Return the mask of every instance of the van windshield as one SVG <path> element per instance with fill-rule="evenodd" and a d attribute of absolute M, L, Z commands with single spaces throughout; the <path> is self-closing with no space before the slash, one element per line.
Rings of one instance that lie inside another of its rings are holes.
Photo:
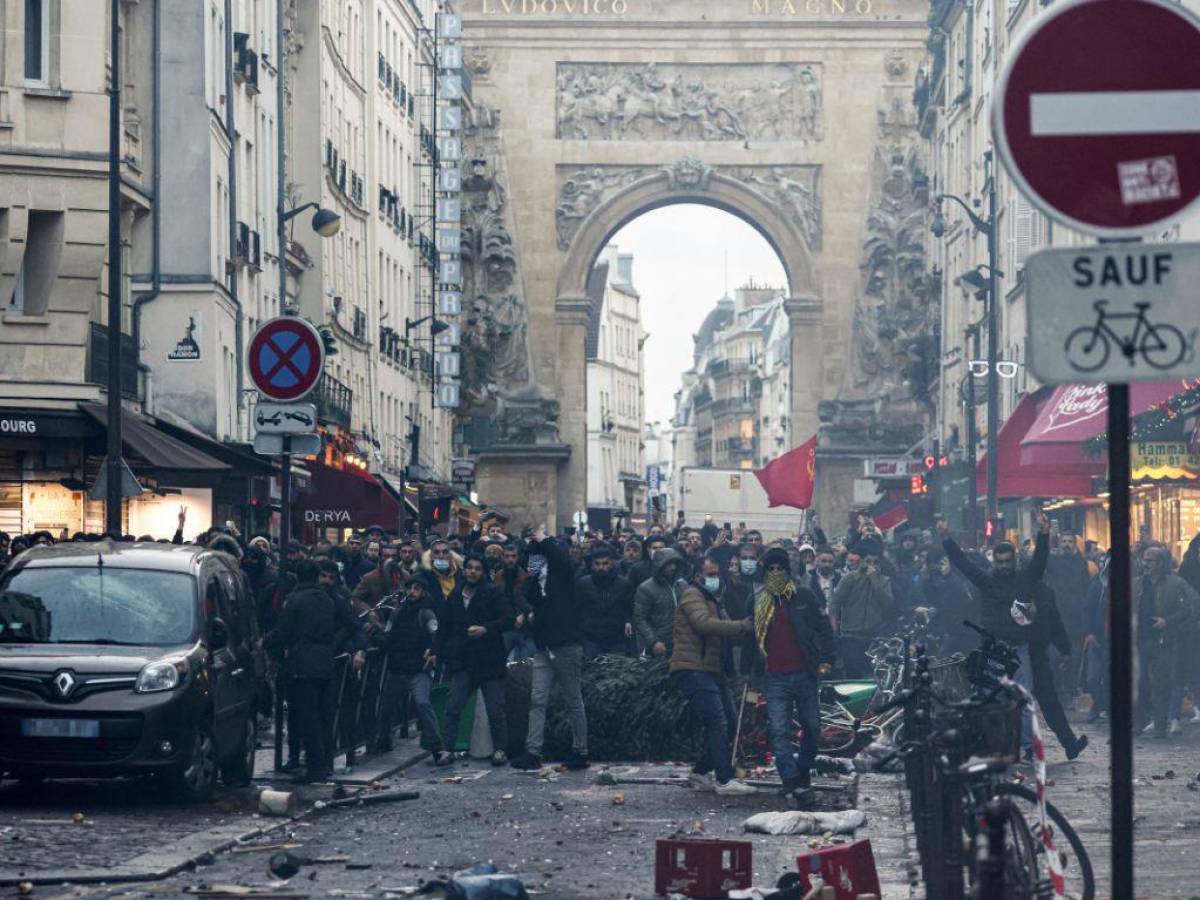
<path fill-rule="evenodd" d="M 192 641 L 196 626 L 196 605 L 192 577 L 183 573 L 108 567 L 23 568 L 0 579 L 0 643 L 57 643 L 135 645 L 177 645 Z"/>

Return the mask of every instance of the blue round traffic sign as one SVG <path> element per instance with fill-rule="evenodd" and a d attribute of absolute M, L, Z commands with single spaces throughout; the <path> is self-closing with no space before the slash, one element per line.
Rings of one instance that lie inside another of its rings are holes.
<path fill-rule="evenodd" d="M 295 317 L 277 317 L 266 322 L 256 331 L 250 342 L 248 353 L 247 368 L 252 381 L 261 394 L 270 399 L 283 402 L 294 401 L 308 394 L 316 385 L 323 371 L 324 359 L 324 345 L 318 330 L 305 320 Z"/>

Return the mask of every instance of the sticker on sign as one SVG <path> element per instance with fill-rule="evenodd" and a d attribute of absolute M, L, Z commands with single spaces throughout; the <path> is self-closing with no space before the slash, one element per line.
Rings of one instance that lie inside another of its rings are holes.
<path fill-rule="evenodd" d="M 1038 379 L 1048 384 L 1079 383 L 1122 383 L 1130 381 L 1200 376 L 1196 342 L 1200 329 L 1195 311 L 1195 286 L 1200 283 L 1200 244 L 1114 246 L 1052 249 L 1036 253 L 1026 261 L 1029 368 Z"/>

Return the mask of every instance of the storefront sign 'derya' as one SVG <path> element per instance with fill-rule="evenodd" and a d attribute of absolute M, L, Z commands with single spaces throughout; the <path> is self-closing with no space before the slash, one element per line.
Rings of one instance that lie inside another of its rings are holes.
<path fill-rule="evenodd" d="M 465 6 L 465 15 L 524 15 L 608 17 L 634 17 L 654 12 L 655 0 L 471 0 Z M 732 4 L 741 4 L 750 16 L 866 16 L 874 13 L 877 0 L 728 0 Z"/>

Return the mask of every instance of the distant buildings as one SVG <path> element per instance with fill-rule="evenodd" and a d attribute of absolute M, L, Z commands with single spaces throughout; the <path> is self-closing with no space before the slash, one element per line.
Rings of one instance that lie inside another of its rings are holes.
<path fill-rule="evenodd" d="M 587 283 L 590 308 L 586 336 L 588 477 L 587 498 L 590 519 L 622 513 L 644 512 L 646 508 L 645 459 L 642 444 L 644 416 L 644 334 L 640 310 L 640 297 L 632 282 L 633 255 L 620 253 L 615 244 L 606 246 Z M 592 522 L 593 527 L 603 527 L 602 523 Z"/>
<path fill-rule="evenodd" d="M 784 305 L 784 290 L 750 284 L 735 291 L 735 298 L 722 297 L 695 334 L 694 366 L 683 375 L 683 386 L 677 394 L 672 439 L 675 472 L 686 466 L 755 469 L 789 448 L 788 400 L 790 395 L 790 331 Z"/>

